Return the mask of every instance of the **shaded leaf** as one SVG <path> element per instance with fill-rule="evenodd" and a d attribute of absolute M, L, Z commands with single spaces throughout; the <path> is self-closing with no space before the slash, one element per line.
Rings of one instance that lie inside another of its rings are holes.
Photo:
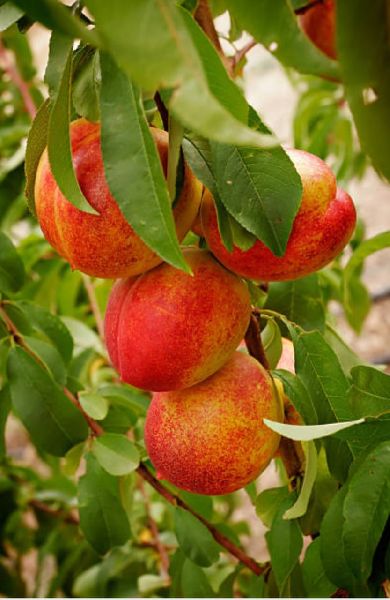
<path fill-rule="evenodd" d="M 34 337 L 24 336 L 23 341 L 28 347 L 42 362 L 52 376 L 55 382 L 61 387 L 65 386 L 67 375 L 65 366 L 60 354 L 54 346 Z"/>
<path fill-rule="evenodd" d="M 318 538 L 310 543 L 306 551 L 304 561 L 302 566 L 302 570 L 305 588 L 308 597 L 313 598 L 319 597 L 320 598 L 332 597 L 333 593 L 336 591 L 337 587 L 328 580 L 322 563 L 320 551 L 320 539 Z"/>
<path fill-rule="evenodd" d="M 219 556 L 219 547 L 206 527 L 191 514 L 188 512 L 176 507 L 175 514 L 175 532 L 181 549 L 186 556 L 192 561 L 201 566 L 209 566 L 218 560 Z"/>
<path fill-rule="evenodd" d="M 282 381 L 285 392 L 288 398 L 302 418 L 305 423 L 312 425 L 316 424 L 318 421 L 317 413 L 310 395 L 309 395 L 307 390 L 301 379 L 285 369 L 277 369 L 273 371 L 273 375 Z"/>
<path fill-rule="evenodd" d="M 271 528 L 273 520 L 278 510 L 279 506 L 289 498 L 289 491 L 287 486 L 267 489 L 259 494 L 256 500 L 256 512 L 266 527 Z"/>
<path fill-rule="evenodd" d="M 11 400 L 9 387 L 5 385 L 0 391 L 0 460 L 4 457 L 6 453 L 5 438 L 5 428 L 7 420 L 11 407 Z"/>
<path fill-rule="evenodd" d="M 78 410 L 56 385 L 46 370 L 42 367 L 23 349 L 16 347 L 10 349 L 7 368 L 12 401 L 15 410 L 37 445 L 49 453 L 62 457 L 69 449 L 86 438 L 88 433 L 88 428 L 84 419 Z"/>
<path fill-rule="evenodd" d="M 10 2 L 5 2 L 0 8 L 0 32 L 5 30 L 23 16 L 24 11 L 16 6 Z"/>
<path fill-rule="evenodd" d="M 210 584 L 205 574 L 204 570 L 186 558 L 183 565 L 181 583 L 184 597 L 189 598 L 210 598 L 215 596 Z"/>
<path fill-rule="evenodd" d="M 376 169 L 390 180 L 390 167 L 387 158 L 390 152 L 390 79 L 388 66 L 390 59 L 390 50 L 388 42 L 388 4 L 386 0 L 378 0 L 370 5 L 368 10 L 364 0 L 347 0 L 337 3 L 337 40 L 338 56 L 347 98 L 355 123 L 362 147 L 369 155 Z"/>
<path fill-rule="evenodd" d="M 322 331 L 325 325 L 325 311 L 318 276 L 315 273 L 303 278 L 285 282 L 275 282 L 270 284 L 268 297 L 265 306 L 285 315 L 289 320 L 307 330 L 318 329 Z"/>
<path fill-rule="evenodd" d="M 360 417 L 370 416 L 375 417 L 390 411 L 390 376 L 372 367 L 362 365 L 354 367 L 351 372 L 353 384 L 349 392 L 349 397 L 355 416 Z"/>
<path fill-rule="evenodd" d="M 119 487 L 118 479 L 108 474 L 91 454 L 87 455 L 86 462 L 87 467 L 86 474 L 80 479 L 78 488 L 79 502 L 80 525 L 85 537 L 94 549 L 100 554 L 104 554 L 111 548 L 124 544 L 130 536 L 130 529 L 126 513 L 120 502 Z"/>
<path fill-rule="evenodd" d="M 49 124 L 49 120 L 51 108 L 49 100 L 46 100 L 40 107 L 31 126 L 27 142 L 25 161 L 25 168 L 26 182 L 25 193 L 30 211 L 35 215 L 35 210 L 34 191 L 36 175 L 38 164 L 42 154 L 47 144 L 47 139 Z"/>
<path fill-rule="evenodd" d="M 10 293 L 18 291 L 24 282 L 25 274 L 23 263 L 11 241 L 9 239 L 4 233 L 0 232 L 0 291 Z"/>

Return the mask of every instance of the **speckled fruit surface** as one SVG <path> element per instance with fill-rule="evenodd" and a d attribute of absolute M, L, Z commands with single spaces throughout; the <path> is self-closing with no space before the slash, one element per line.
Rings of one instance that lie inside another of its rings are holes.
<path fill-rule="evenodd" d="M 278 281 L 294 279 L 307 275 L 325 266 L 339 254 L 351 237 L 356 223 L 356 212 L 351 197 L 345 192 L 337 187 L 335 177 L 329 167 L 319 158 L 307 152 L 293 149 L 287 152 L 302 180 L 303 192 L 301 204 L 293 226 L 284 256 L 276 257 L 261 241 L 257 241 L 249 250 L 244 251 L 234 245 L 232 253 L 224 247 L 219 233 L 215 208 L 211 194 L 207 191 L 203 196 L 201 211 L 202 227 L 210 250 L 227 268 L 240 275 L 256 281 Z"/>
<path fill-rule="evenodd" d="M 148 271 L 163 260 L 146 246 L 126 221 L 110 193 L 105 177 L 100 144 L 100 125 L 82 119 L 72 122 L 70 129 L 72 152 L 75 171 L 81 190 L 91 205 L 99 214 L 95 215 L 80 211 L 63 196 L 51 172 L 46 148 L 41 158 L 36 173 L 35 196 L 37 217 L 46 239 L 74 268 L 90 275 L 105 278 L 118 278 L 136 275 Z M 189 230 L 199 208 L 202 186 L 186 165 L 184 181 L 180 196 L 176 202 L 173 210 L 178 238 L 181 240 Z M 167 167 L 168 133 L 152 127 L 151 132 L 158 149 L 165 173 Z"/>
<path fill-rule="evenodd" d="M 334 0 L 323 0 L 323 2 L 317 4 L 308 10 L 302 15 L 299 18 L 300 23 L 303 30 L 316 46 L 329 57 L 333 59 L 337 58 L 335 38 L 335 9 Z"/>
<path fill-rule="evenodd" d="M 185 248 L 182 253 L 192 270 L 193 277 L 165 263 L 135 279 L 120 281 L 115 284 L 110 295 L 105 318 L 105 335 L 108 351 L 112 361 L 124 381 L 143 389 L 157 391 L 179 389 L 190 386 L 208 377 L 222 366 L 234 352 L 247 328 L 251 311 L 249 294 L 246 283 L 220 265 L 208 251 L 195 248 Z"/>
<path fill-rule="evenodd" d="M 257 477 L 269 463 L 277 449 L 280 437 L 264 425 L 263 419 L 282 420 L 282 406 L 275 393 L 270 376 L 254 358 L 236 351 L 231 359 L 215 374 L 197 385 L 180 391 L 158 393 L 154 394 L 147 415 L 145 426 L 145 442 L 150 457 L 159 477 L 169 481 L 178 487 L 194 493 L 215 495 L 230 493 L 246 485 Z"/>

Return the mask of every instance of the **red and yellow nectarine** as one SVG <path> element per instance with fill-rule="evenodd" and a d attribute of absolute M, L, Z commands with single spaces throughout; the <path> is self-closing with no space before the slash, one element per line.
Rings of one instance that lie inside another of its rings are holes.
<path fill-rule="evenodd" d="M 285 254 L 281 257 L 277 257 L 259 240 L 248 250 L 242 250 L 234 245 L 232 253 L 228 251 L 223 244 L 218 228 L 216 212 L 211 194 L 207 191 L 203 196 L 201 211 L 203 231 L 210 250 L 227 268 L 240 275 L 256 281 L 279 281 L 299 278 L 309 274 L 323 267 L 336 257 L 348 242 L 354 230 L 356 219 L 356 213 L 352 200 L 348 194 L 337 187 L 335 177 L 329 167 L 319 158 L 307 152 L 293 149 L 287 152 L 302 180 L 303 192 L 301 204 L 293 225 Z"/>
<path fill-rule="evenodd" d="M 279 445 L 279 436 L 264 425 L 263 419 L 282 420 L 283 410 L 269 374 L 254 358 L 236 351 L 231 359 L 216 373 L 201 383 L 184 390 L 154 394 L 148 410 L 145 426 L 145 442 L 151 460 L 157 471 L 158 476 L 185 490 L 200 494 L 227 494 L 244 486 L 255 479 L 270 462 Z"/>
<path fill-rule="evenodd" d="M 73 161 L 77 179 L 81 189 L 90 204 L 99 214 L 91 214 L 81 211 L 68 201 L 61 192 L 52 174 L 46 149 L 41 157 L 36 174 L 35 195 L 37 216 L 46 239 L 74 268 L 90 275 L 105 278 L 117 278 L 137 275 L 150 269 L 163 261 L 139 237 L 125 219 L 109 190 L 105 177 L 100 142 L 100 125 L 83 119 L 78 119 L 71 124 L 70 130 Z M 189 230 L 198 211 L 202 189 L 202 185 L 194 176 L 186 164 L 183 187 L 173 209 L 178 239 L 182 240 Z M 150 130 L 156 144 L 165 173 L 167 171 L 168 133 L 152 127 Z"/>
<path fill-rule="evenodd" d="M 330 58 L 337 59 L 335 36 L 335 9 L 334 0 L 324 0 L 320 3 L 317 3 L 306 11 L 299 19 L 302 29 L 315 45 Z"/>
<path fill-rule="evenodd" d="M 249 293 L 245 283 L 218 263 L 208 251 L 195 248 L 187 248 L 182 252 L 192 271 L 193 277 L 165 263 L 137 278 L 118 282 L 112 290 L 105 317 L 105 334 L 108 351 L 114 365 L 118 370 L 123 380 L 139 388 L 156 391 L 181 389 L 195 384 L 208 377 L 222 366 L 234 352 L 247 328 L 251 310 Z"/>

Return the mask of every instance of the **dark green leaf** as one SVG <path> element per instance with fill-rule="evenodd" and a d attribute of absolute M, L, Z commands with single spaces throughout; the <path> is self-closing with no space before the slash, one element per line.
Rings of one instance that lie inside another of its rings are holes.
<path fill-rule="evenodd" d="M 211 598 L 215 596 L 210 584 L 203 569 L 202 569 L 191 561 L 187 559 L 183 563 L 181 586 L 182 584 L 183 596 L 186 598 Z"/>
<path fill-rule="evenodd" d="M 6 453 L 5 438 L 5 427 L 6 423 L 11 407 L 11 402 L 10 391 L 8 386 L 7 386 L 0 390 L 0 460 L 4 457 Z"/>
<path fill-rule="evenodd" d="M 75 61 L 72 92 L 73 104 L 77 113 L 81 116 L 92 122 L 96 122 L 100 120 L 99 94 L 99 88 L 101 81 L 99 62 L 99 56 L 96 51 L 92 51 L 90 46 L 82 49 L 79 55 L 75 57 Z"/>
<path fill-rule="evenodd" d="M 57 31 L 53 31 L 50 38 L 49 55 L 44 77 L 44 81 L 48 87 L 51 98 L 55 97 L 56 94 L 61 81 L 62 72 L 68 56 L 70 43 L 70 38 L 67 36 Z"/>
<path fill-rule="evenodd" d="M 344 371 L 348 374 L 354 366 L 361 365 L 362 361 L 344 341 L 333 327 L 326 323 L 324 334 L 324 338 L 336 354 Z"/>
<path fill-rule="evenodd" d="M 93 14 L 106 47 L 117 61 L 119 66 L 143 89 L 152 90 L 157 88 L 174 89 L 173 93 L 165 100 L 172 115 L 183 125 L 204 136 L 221 142 L 266 147 L 274 145 L 275 141 L 271 136 L 263 135 L 248 128 L 245 121 L 239 121 L 231 109 L 227 110 L 223 104 L 223 97 L 227 92 L 223 88 L 217 99 L 210 89 L 207 75 L 204 70 L 204 60 L 194 42 L 191 30 L 199 28 L 187 12 L 168 0 L 138 0 L 125 4 L 120 0 L 114 0 L 109 4 L 94 0 L 87 0 L 86 4 Z M 207 43 L 207 61 L 214 65 L 216 51 L 210 43 Z M 197 37 L 206 35 L 199 31 Z M 219 69 L 224 68 L 220 62 Z"/>
<path fill-rule="evenodd" d="M 295 499 L 291 496 L 281 503 L 273 519 L 270 531 L 266 533 L 266 539 L 271 558 L 273 572 L 281 595 L 283 595 L 283 591 L 289 577 L 298 562 L 303 543 L 302 536 L 298 523 L 294 520 L 286 520 L 282 517 L 286 511 L 292 504 Z"/>
<path fill-rule="evenodd" d="M 96 214 L 96 213 L 84 196 L 81 190 L 73 168 L 70 137 L 69 124 L 71 105 L 71 86 L 73 54 L 72 43 L 72 39 L 68 39 L 68 53 L 65 61 L 61 66 L 61 78 L 51 111 L 49 120 L 48 139 L 48 153 L 51 169 L 58 186 L 66 199 L 79 209 L 91 213 Z M 57 143 L 60 138 L 61 143 Z"/>
<path fill-rule="evenodd" d="M 328 580 L 322 562 L 320 552 L 320 539 L 316 538 L 306 550 L 305 557 L 302 567 L 303 576 L 305 588 L 308 597 L 313 598 L 325 598 L 332 597 L 332 594 L 336 591 L 337 587 Z"/>
<path fill-rule="evenodd" d="M 349 590 L 353 589 L 356 582 L 355 578 L 346 560 L 345 550 L 342 537 L 342 533 L 344 524 L 343 506 L 348 486 L 344 486 L 334 497 L 324 518 L 321 526 L 320 535 L 320 542 L 321 546 L 320 551 L 322 562 L 327 578 L 336 586 Z"/>
<path fill-rule="evenodd" d="M 94 441 L 92 451 L 101 466 L 110 474 L 116 476 L 122 476 L 134 471 L 138 467 L 140 459 L 139 453 L 133 442 L 123 435 L 112 433 L 105 433 Z"/>
<path fill-rule="evenodd" d="M 317 274 L 312 274 L 307 277 L 291 281 L 283 282 L 275 282 L 270 284 L 268 297 L 265 306 L 285 315 L 289 320 L 299 325 L 306 330 L 318 329 L 322 331 L 325 325 L 325 313 L 321 290 Z"/>
<path fill-rule="evenodd" d="M 268 246 L 275 255 L 280 256 L 284 254 L 295 216 L 299 208 L 302 191 L 301 180 L 292 162 L 283 149 L 279 147 L 269 150 L 262 150 L 251 147 L 237 147 L 212 143 L 213 170 L 220 198 L 228 212 L 245 228 Z M 264 126 L 254 110 L 250 109 L 249 124 L 264 132 Z"/>
<path fill-rule="evenodd" d="M 363 149 L 368 153 L 376 169 L 390 180 L 390 167 L 387 158 L 390 152 L 390 75 L 388 66 L 390 60 L 388 9 L 387 0 L 378 0 L 367 7 L 365 0 L 347 0 L 337 3 L 337 41 L 338 55 L 347 97 Z"/>
<path fill-rule="evenodd" d="M 182 255 L 176 235 L 171 205 L 160 159 L 141 106 L 139 90 L 129 82 L 126 76 L 116 65 L 108 54 L 101 53 L 100 57 L 102 77 L 100 104 L 102 123 L 101 140 L 105 174 L 110 189 L 126 219 L 145 243 L 171 264 L 188 272 L 189 268 Z"/>
<path fill-rule="evenodd" d="M 213 513 L 213 501 L 212 497 L 203 495 L 195 494 L 188 492 L 184 491 L 180 491 L 180 495 L 186 503 L 190 505 L 197 513 L 201 515 L 208 520 L 212 519 Z"/>
<path fill-rule="evenodd" d="M 29 0 L 13 0 L 13 4 L 17 5 L 24 11 L 34 20 L 38 21 L 45 25 L 48 29 L 54 29 L 73 38 L 79 38 L 93 45 L 98 44 L 98 37 L 95 31 L 90 31 L 84 26 L 79 18 L 72 14 L 69 8 L 60 3 L 55 0 L 41 0 L 38 2 L 32 2 Z"/>
<path fill-rule="evenodd" d="M 54 315 L 47 310 L 35 304 L 23 300 L 16 303 L 28 317 L 32 325 L 39 331 L 46 335 L 46 336 L 57 349 L 66 365 L 70 361 L 73 351 L 73 340 L 68 330 L 60 318 Z"/>
<path fill-rule="evenodd" d="M 48 99 L 40 107 L 36 115 L 31 127 L 28 138 L 26 151 L 25 164 L 26 183 L 25 194 L 27 198 L 29 207 L 32 213 L 35 214 L 35 210 L 34 191 L 36 175 L 38 164 L 42 154 L 47 144 L 47 139 L 51 107 Z"/>
<path fill-rule="evenodd" d="M 23 16 L 24 11 L 16 6 L 10 2 L 5 2 L 0 8 L 0 32 L 5 30 Z"/>
<path fill-rule="evenodd" d="M 336 434 L 336 437 L 346 441 L 352 449 L 355 456 L 366 453 L 369 448 L 374 446 L 379 443 L 390 439 L 390 414 L 386 414 L 376 419 L 370 419 L 361 424 Z"/>
<path fill-rule="evenodd" d="M 358 417 L 370 416 L 375 417 L 390 411 L 390 376 L 372 367 L 366 366 L 358 366 L 353 368 L 351 372 L 353 383 L 349 393 L 349 398 L 355 414 Z"/>
<path fill-rule="evenodd" d="M 46 370 L 42 367 L 23 349 L 14 346 L 9 353 L 8 366 L 8 375 L 13 406 L 36 444 L 51 454 L 62 456 L 73 446 L 86 438 L 88 433 L 87 425 L 81 414 L 54 382 Z"/>
<path fill-rule="evenodd" d="M 24 284 L 25 272 L 23 264 L 14 246 L 7 236 L 4 233 L 0 232 L 0 291 L 8 293 L 16 292 Z"/>
<path fill-rule="evenodd" d="M 346 560 L 355 577 L 363 582 L 367 580 L 371 573 L 374 553 L 390 513 L 390 442 L 386 441 L 378 445 L 363 461 L 350 479 L 343 506 L 344 523 L 343 528 L 343 539 Z"/>
<path fill-rule="evenodd" d="M 219 556 L 219 547 L 206 527 L 190 513 L 179 508 L 175 510 L 175 532 L 181 549 L 186 556 L 194 562 L 201 566 L 209 566 L 218 560 Z"/>
<path fill-rule="evenodd" d="M 282 381 L 286 395 L 303 419 L 304 423 L 313 425 L 318 423 L 317 413 L 311 397 L 301 379 L 285 369 L 278 369 L 273 371 L 273 374 Z"/>
<path fill-rule="evenodd" d="M 87 467 L 86 474 L 79 480 L 79 502 L 80 526 L 87 540 L 98 553 L 104 554 L 113 547 L 124 544 L 130 538 L 130 529 L 127 517 L 119 499 L 119 480 L 106 472 L 90 453 L 86 458 Z"/>
<path fill-rule="evenodd" d="M 296 328 L 292 328 L 295 354 L 295 369 L 297 374 L 302 380 L 314 404 L 320 423 L 348 420 L 352 420 L 354 415 L 347 398 L 349 384 L 336 355 L 318 331 L 308 332 L 303 332 Z"/>
<path fill-rule="evenodd" d="M 261 43 L 281 62 L 288 67 L 292 67 L 302 73 L 324 76 L 332 79 L 337 78 L 338 74 L 337 64 L 326 56 L 314 46 L 300 28 L 290 3 L 288 0 L 258 0 L 254 2 L 250 0 L 225 0 L 226 7 L 237 20 L 240 26 L 251 34 L 257 41 Z"/>

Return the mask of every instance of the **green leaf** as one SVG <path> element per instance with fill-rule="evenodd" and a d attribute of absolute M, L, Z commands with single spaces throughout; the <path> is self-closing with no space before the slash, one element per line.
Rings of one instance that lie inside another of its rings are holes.
<path fill-rule="evenodd" d="M 362 242 L 353 253 L 346 265 L 343 272 L 342 286 L 343 296 L 343 302 L 346 315 L 350 324 L 359 332 L 370 307 L 370 302 L 368 293 L 366 289 L 360 281 L 359 276 L 362 265 L 365 259 L 372 254 L 379 251 L 390 247 L 390 231 L 376 235 L 370 239 Z"/>
<path fill-rule="evenodd" d="M 297 19 L 288 0 L 258 0 L 254 2 L 250 0 L 225 0 L 226 7 L 236 20 L 241 28 L 249 32 L 256 40 L 262 44 L 283 64 L 287 67 L 292 67 L 301 73 L 317 75 L 333 79 L 338 77 L 337 63 L 330 59 L 314 46 L 300 28 Z"/>
<path fill-rule="evenodd" d="M 7 236 L 4 233 L 0 232 L 0 291 L 8 293 L 12 293 L 18 291 L 23 285 L 25 277 L 25 272 L 23 264 L 14 246 Z"/>
<path fill-rule="evenodd" d="M 349 398 L 355 414 L 358 417 L 364 417 L 369 416 L 376 417 L 382 414 L 390 412 L 390 376 L 372 367 L 366 366 L 358 366 L 353 368 L 351 372 L 353 383 L 349 393 Z"/>
<path fill-rule="evenodd" d="M 310 332 L 303 332 L 293 326 L 291 330 L 294 344 L 295 358 L 295 369 L 297 374 L 302 380 L 315 406 L 319 422 L 323 423 L 335 421 L 350 420 L 355 416 L 347 400 L 347 393 L 349 384 L 336 355 L 320 333 L 316 331 Z"/>
<path fill-rule="evenodd" d="M 390 180 L 390 167 L 387 158 L 390 152 L 390 79 L 388 69 L 390 50 L 388 42 L 388 4 L 386 0 L 378 0 L 368 7 L 364 0 L 347 0 L 337 4 L 337 44 L 339 61 L 348 102 L 351 109 L 362 147 L 369 155 L 375 168 Z"/>
<path fill-rule="evenodd" d="M 281 423 L 267 419 L 263 419 L 265 425 L 277 433 L 292 440 L 305 442 L 326 437 L 347 428 L 364 422 L 364 419 L 316 425 L 294 425 L 285 423 Z"/>
<path fill-rule="evenodd" d="M 99 90 L 101 82 L 101 77 L 98 52 L 88 46 L 83 48 L 75 57 L 74 62 L 74 69 L 72 93 L 73 104 L 77 113 L 81 116 L 92 122 L 96 122 L 100 120 L 99 94 Z"/>
<path fill-rule="evenodd" d="M 0 460 L 6 455 L 5 436 L 5 428 L 7 420 L 11 407 L 11 400 L 9 387 L 5 385 L 0 391 Z"/>
<path fill-rule="evenodd" d="M 42 340 L 29 336 L 24 336 L 23 339 L 24 343 L 43 364 L 49 372 L 59 387 L 64 387 L 67 379 L 67 374 L 65 366 L 60 354 L 54 346 Z"/>
<path fill-rule="evenodd" d="M 286 583 L 294 568 L 298 563 L 303 542 L 301 533 L 297 521 L 283 519 L 283 515 L 291 505 L 293 499 L 291 496 L 283 502 L 282 502 L 273 520 L 270 531 L 266 533 L 266 539 L 271 558 L 272 567 L 281 597 Z"/>
<path fill-rule="evenodd" d="M 109 406 L 107 399 L 99 394 L 84 391 L 79 393 L 79 400 L 82 407 L 85 412 L 92 418 L 96 420 L 101 420 L 106 417 L 108 412 Z"/>
<path fill-rule="evenodd" d="M 347 490 L 347 486 L 343 486 L 332 500 L 328 510 L 323 519 L 320 532 L 320 552 L 323 566 L 327 577 L 336 586 L 349 590 L 353 589 L 356 582 L 356 580 L 347 562 L 342 536 L 343 527 L 344 525 L 343 506 Z"/>
<path fill-rule="evenodd" d="M 313 488 L 316 479 L 317 471 L 317 451 L 314 442 L 310 441 L 308 442 L 303 442 L 302 446 L 305 456 L 305 471 L 301 489 L 298 498 L 292 507 L 286 511 L 283 517 L 285 519 L 293 519 L 301 517 L 306 513 Z"/>
<path fill-rule="evenodd" d="M 284 390 L 291 403 L 303 419 L 304 423 L 312 425 L 318 423 L 317 413 L 311 397 L 301 379 L 285 369 L 277 369 L 273 371 L 273 376 L 277 377 L 283 384 Z"/>
<path fill-rule="evenodd" d="M 352 450 L 353 450 L 354 456 L 365 455 L 370 448 L 382 442 L 390 439 L 390 414 L 385 414 L 380 417 L 375 419 L 368 419 L 363 423 L 341 432 L 337 433 L 336 437 L 341 439 L 347 441 Z"/>
<path fill-rule="evenodd" d="M 54 30 L 51 34 L 49 48 L 49 55 L 44 76 L 44 81 L 49 89 L 50 97 L 54 98 L 58 91 L 61 80 L 62 72 L 69 52 L 70 40 L 68 36 Z"/>
<path fill-rule="evenodd" d="M 97 33 L 86 28 L 78 17 L 72 14 L 70 9 L 55 0 L 41 0 L 38 2 L 32 2 L 29 0 L 13 0 L 13 3 L 19 7 L 29 15 L 32 19 L 40 22 L 49 29 L 54 29 L 59 31 L 65 35 L 75 38 L 83 39 L 84 41 L 93 45 L 97 45 L 99 41 Z"/>
<path fill-rule="evenodd" d="M 47 140 L 51 108 L 50 101 L 47 99 L 40 107 L 31 126 L 27 143 L 25 161 L 25 168 L 26 182 L 25 193 L 30 211 L 35 215 L 35 206 L 34 193 L 36 174 L 39 161 L 44 150 L 47 144 Z"/>
<path fill-rule="evenodd" d="M 177 539 L 181 549 L 187 558 L 199 565 L 205 567 L 209 566 L 218 560 L 220 551 L 218 546 L 211 534 L 205 526 L 190 513 L 177 507 L 175 513 L 175 531 Z"/>
<path fill-rule="evenodd" d="M 273 137 L 256 132 L 247 127 L 246 121 L 241 121 L 224 106 L 223 99 L 226 89 L 221 90 L 218 98 L 211 92 L 207 75 L 204 69 L 204 62 L 212 61 L 214 66 L 216 51 L 192 18 L 187 12 L 168 0 L 138 0 L 125 4 L 120 0 L 114 0 L 109 4 L 94 0 L 87 0 L 86 4 L 94 16 L 97 26 L 107 48 L 119 65 L 135 83 L 144 89 L 151 90 L 158 88 L 175 90 L 168 98 L 164 97 L 170 112 L 181 124 L 202 135 L 220 142 L 263 147 L 275 145 Z M 203 41 L 202 50 L 197 49 L 197 41 L 201 37 Z M 207 45 L 207 58 L 200 54 Z M 219 69 L 223 68 L 222 63 L 218 63 Z"/>
<path fill-rule="evenodd" d="M 169 583 L 166 577 L 161 575 L 147 574 L 143 574 L 138 579 L 138 589 L 140 594 L 149 596 L 161 588 L 168 587 Z"/>
<path fill-rule="evenodd" d="M 69 477 L 74 476 L 80 464 L 85 448 L 85 443 L 83 442 L 76 445 L 67 452 L 64 458 L 63 468 L 63 472 Z"/>
<path fill-rule="evenodd" d="M 0 32 L 4 31 L 24 15 L 24 11 L 16 6 L 11 2 L 5 2 L 0 8 Z"/>
<path fill-rule="evenodd" d="M 132 472 L 138 467 L 140 459 L 138 450 L 133 443 L 123 435 L 112 433 L 106 433 L 94 440 L 92 451 L 100 464 L 109 474 L 116 476 L 121 476 L 126 475 Z"/>
<path fill-rule="evenodd" d="M 183 563 L 181 582 L 183 593 L 183 597 L 188 598 L 209 598 L 216 597 L 203 569 L 187 559 Z"/>
<path fill-rule="evenodd" d="M 124 384 L 120 385 L 108 385 L 99 389 L 99 394 L 109 399 L 111 403 L 131 410 L 136 416 L 145 416 L 148 407 L 150 403 L 150 397 L 145 392 L 128 387 Z"/>
<path fill-rule="evenodd" d="M 100 58 L 102 77 L 100 104 L 102 123 L 101 140 L 105 174 L 110 189 L 126 219 L 145 243 L 155 251 L 166 261 L 175 266 L 189 272 L 189 268 L 181 252 L 176 234 L 170 199 L 159 156 L 142 109 L 139 90 L 129 82 L 126 76 L 116 65 L 108 54 L 101 53 Z"/>
<path fill-rule="evenodd" d="M 54 315 L 47 310 L 38 305 L 27 301 L 23 300 L 15 303 L 27 315 L 30 322 L 35 328 L 46 336 L 56 348 L 65 363 L 68 364 L 72 356 L 73 350 L 73 340 L 68 330 L 60 318 Z"/>
<path fill-rule="evenodd" d="M 47 371 L 42 367 L 23 349 L 15 347 L 10 350 L 7 367 L 13 407 L 37 445 L 49 453 L 58 456 L 62 456 L 72 447 L 86 438 L 88 434 L 88 428 L 84 419 L 81 414 L 54 382 Z"/>
<path fill-rule="evenodd" d="M 275 282 L 270 284 L 268 297 L 265 306 L 285 315 L 289 320 L 307 330 L 319 329 L 321 332 L 325 325 L 325 312 L 318 275 L 315 273 L 303 278 L 285 282 Z"/>
<path fill-rule="evenodd" d="M 281 504 L 285 502 L 289 497 L 289 492 L 287 486 L 267 489 L 259 494 L 256 500 L 256 513 L 267 528 L 271 528 L 273 520 Z"/>
<path fill-rule="evenodd" d="M 81 190 L 75 174 L 72 159 L 69 124 L 71 109 L 71 90 L 72 68 L 73 58 L 72 39 L 68 39 L 68 52 L 66 58 L 65 63 L 61 65 L 61 79 L 53 103 L 49 119 L 48 138 L 48 153 L 51 170 L 58 186 L 66 199 L 79 209 L 92 214 L 97 214 L 84 196 Z M 61 143 L 57 143 L 60 138 Z"/>
<path fill-rule="evenodd" d="M 280 256 L 284 254 L 295 217 L 299 208 L 302 192 L 301 180 L 291 160 L 280 146 L 270 150 L 263 150 L 250 147 L 229 146 L 212 143 L 213 170 L 220 198 L 228 212 L 245 228 L 268 246 L 275 255 Z M 250 125 L 264 132 L 264 126 L 254 110 L 250 107 L 249 118 Z"/>
<path fill-rule="evenodd" d="M 302 567 L 302 571 L 305 589 L 308 597 L 311 598 L 329 598 L 333 595 L 337 588 L 337 587 L 328 580 L 322 562 L 320 552 L 320 547 L 321 543 L 319 538 L 317 538 L 309 545 L 306 551 L 304 561 Z"/>
<path fill-rule="evenodd" d="M 92 455 L 88 454 L 86 461 L 86 474 L 80 479 L 78 488 L 79 500 L 80 526 L 87 540 L 99 554 L 104 554 L 111 548 L 124 544 L 130 538 L 130 527 L 125 511 L 120 502 L 119 487 L 119 480 L 106 472 Z"/>
<path fill-rule="evenodd" d="M 199 514 L 208 520 L 211 520 L 213 516 L 213 501 L 212 497 L 198 494 L 191 493 L 183 490 L 180 490 L 180 497 Z"/>
<path fill-rule="evenodd" d="M 363 461 L 350 479 L 343 506 L 344 523 L 343 528 L 343 538 L 346 560 L 353 574 L 363 582 L 367 580 L 371 573 L 374 553 L 390 513 L 390 442 L 386 441 L 378 445 Z"/>

